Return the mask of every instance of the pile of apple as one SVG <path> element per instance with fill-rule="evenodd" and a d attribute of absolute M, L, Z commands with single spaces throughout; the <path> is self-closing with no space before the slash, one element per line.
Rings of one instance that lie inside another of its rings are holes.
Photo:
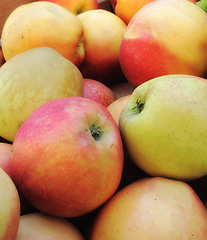
<path fill-rule="evenodd" d="M 0 68 L 0 240 L 48 240 L 52 239 L 63 240 L 155 240 L 207 240 L 207 234 L 207 137 L 207 18 L 205 1 L 185 0 L 112 0 L 107 2 L 107 8 L 102 7 L 103 1 L 89 0 L 39 0 L 18 7 L 9 15 L 2 31 L 1 39 L 2 59 Z"/>

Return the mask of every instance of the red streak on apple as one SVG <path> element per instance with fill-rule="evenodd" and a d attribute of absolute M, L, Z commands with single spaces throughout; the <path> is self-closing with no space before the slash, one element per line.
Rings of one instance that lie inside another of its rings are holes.
<path fill-rule="evenodd" d="M 171 74 L 180 73 L 185 74 L 189 74 L 189 72 L 194 72 L 197 70 L 194 70 L 195 67 L 183 61 L 176 56 L 171 53 L 169 49 L 162 45 L 152 36 L 148 34 L 149 35 L 144 35 L 138 38 L 124 38 L 121 45 L 120 50 L 120 63 L 124 74 L 128 81 L 135 87 L 153 78 L 164 75 Z"/>

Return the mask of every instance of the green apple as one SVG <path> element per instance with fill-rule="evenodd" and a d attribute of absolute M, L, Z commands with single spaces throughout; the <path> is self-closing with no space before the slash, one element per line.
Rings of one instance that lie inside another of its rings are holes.
<path fill-rule="evenodd" d="M 199 0 L 201 1 L 197 1 L 196 4 L 198 6 L 207 13 L 207 0 Z"/>
<path fill-rule="evenodd" d="M 182 180 L 190 180 L 198 178 L 207 174 L 207 95 L 207 80 L 203 78 L 197 77 L 190 75 L 177 74 L 175 75 L 165 75 L 150 80 L 138 86 L 133 92 L 129 100 L 125 106 L 120 116 L 119 127 L 125 146 L 131 157 L 133 162 L 143 170 L 152 176 L 162 176 Z"/>

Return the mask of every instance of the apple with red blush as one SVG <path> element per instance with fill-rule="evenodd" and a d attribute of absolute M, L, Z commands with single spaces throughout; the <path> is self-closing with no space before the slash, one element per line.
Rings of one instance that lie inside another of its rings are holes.
<path fill-rule="evenodd" d="M 84 78 L 83 81 L 83 97 L 90 99 L 97 102 L 101 104 L 105 107 L 107 107 L 113 102 L 117 99 L 113 91 L 107 86 L 101 82 L 98 81 L 93 79 Z"/>

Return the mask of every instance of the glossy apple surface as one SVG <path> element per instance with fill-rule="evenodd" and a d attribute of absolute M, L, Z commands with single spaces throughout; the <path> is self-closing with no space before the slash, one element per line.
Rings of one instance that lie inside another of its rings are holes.
<path fill-rule="evenodd" d="M 5 171 L 0 168 L 0 197 L 1 195 L 0 202 L 0 213 L 1 211 L 0 218 L 0 239 L 4 240 L 14 240 L 17 233 L 20 217 L 20 201 L 17 189 L 13 182 L 9 176 Z"/>
<path fill-rule="evenodd" d="M 123 78 L 123 74 L 120 66 L 119 59 L 119 55 L 120 45 L 124 35 L 126 28 L 126 24 L 118 17 L 113 13 L 103 9 L 99 9 L 95 10 L 91 10 L 78 15 L 78 17 L 81 21 L 83 25 L 84 29 L 84 38 L 85 40 L 84 45 L 85 53 L 85 57 L 79 68 L 82 73 L 84 78 L 89 78 L 94 79 L 103 83 L 108 86 L 118 81 Z"/>
<path fill-rule="evenodd" d="M 163 76 L 147 81 L 136 88 L 132 94 L 131 97 L 123 109 L 120 116 L 119 127 L 124 143 L 133 161 L 143 170 L 147 173 L 153 176 L 161 176 L 183 180 L 192 180 L 203 176 L 207 174 L 207 163 L 206 159 L 207 151 L 206 145 L 207 139 L 204 133 L 207 131 L 207 83 L 206 79 L 188 75 L 177 74 L 179 75 L 169 75 Z"/>
<path fill-rule="evenodd" d="M 63 217 L 69 217 L 80 216 L 94 210 L 110 198 L 118 188 L 121 179 L 123 168 L 123 148 L 119 130 L 114 120 L 106 108 L 97 102 L 81 97 L 70 97 L 53 100 L 43 105 L 31 114 L 21 127 L 18 132 L 13 143 L 13 150 L 11 159 L 12 175 L 15 183 L 22 193 L 37 209 L 48 214 Z"/>
<path fill-rule="evenodd" d="M 78 229 L 71 223 L 67 220 L 63 218 L 60 218 L 48 215 L 41 212 L 35 212 L 37 213 L 32 213 L 23 215 L 20 217 L 20 221 L 18 231 L 15 240 L 28 240 L 28 238 L 31 240 L 65 240 L 84 240 L 83 236 L 82 235 Z"/>
<path fill-rule="evenodd" d="M 207 14 L 195 4 L 185 0 L 156 0 L 151 3 L 146 5 L 139 11 L 135 15 L 128 25 L 120 49 L 120 62 L 124 75 L 131 84 L 136 87 L 146 81 L 156 77 L 168 74 L 186 74 L 204 77 L 206 73 L 207 60 L 206 56 L 207 42 Z"/>
<path fill-rule="evenodd" d="M 83 89 L 84 87 L 83 93 L 83 97 L 90 99 L 97 102 L 101 104 L 105 107 L 107 107 L 113 102 L 117 99 L 113 91 L 108 87 L 104 84 L 100 82 L 93 79 L 84 78 L 83 81 Z"/>
<path fill-rule="evenodd" d="M 21 125 L 31 113 L 41 105 L 53 99 L 72 96 L 83 96 L 83 77 L 79 70 L 75 65 L 52 48 L 42 47 L 37 48 L 33 48 L 15 56 L 4 64 L 0 69 L 0 107 L 1 111 L 0 118 L 0 135 L 5 139 L 12 142 L 18 130 Z"/>
<path fill-rule="evenodd" d="M 156 177 L 154 178 L 146 178 L 136 181 L 117 192 L 103 207 L 97 216 L 91 235 L 91 240 L 133 240 L 137 239 L 142 240 L 150 239 L 169 240 L 181 239 L 184 240 L 190 239 L 205 240 L 207 232 L 207 212 L 203 204 L 190 186 L 182 181 L 177 181 L 165 178 Z"/>

